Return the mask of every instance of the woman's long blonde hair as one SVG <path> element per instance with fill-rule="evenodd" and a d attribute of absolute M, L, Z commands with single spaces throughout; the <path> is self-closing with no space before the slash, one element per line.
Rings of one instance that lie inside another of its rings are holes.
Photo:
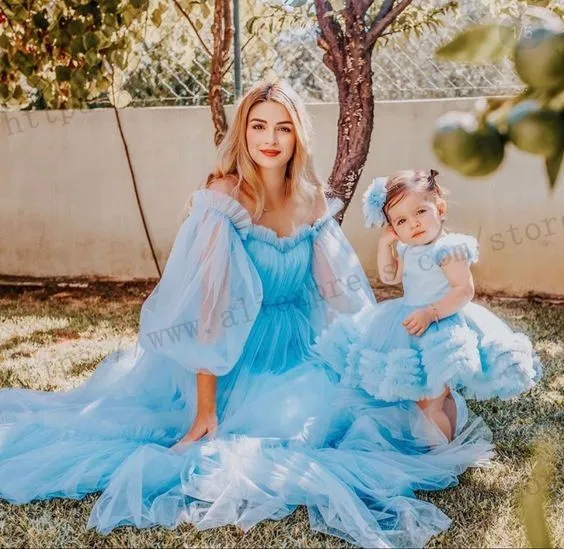
<path fill-rule="evenodd" d="M 285 107 L 289 114 L 296 133 L 296 143 L 294 153 L 287 166 L 286 176 L 288 183 L 286 190 L 288 195 L 299 194 L 308 202 L 312 202 L 317 194 L 326 190 L 325 186 L 317 176 L 313 164 L 311 149 L 311 122 L 301 98 L 286 81 L 268 82 L 262 81 L 255 84 L 241 99 L 236 109 L 233 120 L 218 150 L 218 154 L 215 168 L 201 187 L 206 188 L 216 179 L 232 176 L 237 178 L 236 194 L 240 192 L 249 197 L 255 206 L 254 217 L 259 218 L 264 211 L 265 195 L 256 164 L 252 159 L 247 147 L 246 134 L 249 113 L 254 106 L 262 102 L 273 101 Z"/>

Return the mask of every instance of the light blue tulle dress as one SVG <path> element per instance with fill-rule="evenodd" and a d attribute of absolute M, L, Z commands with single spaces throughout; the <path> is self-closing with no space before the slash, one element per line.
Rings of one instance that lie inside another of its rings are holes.
<path fill-rule="evenodd" d="M 457 233 L 443 234 L 434 242 L 426 245 L 410 246 L 400 242 L 397 248 L 399 256 L 404 259 L 402 279 L 404 294 L 401 298 L 389 300 L 363 310 L 352 317 L 337 318 L 317 339 L 314 349 L 340 374 L 341 384 L 361 388 L 376 398 L 391 402 L 402 400 L 420 400 L 439 396 L 446 386 L 459 390 L 468 398 L 485 399 L 497 397 L 504 399 L 513 397 L 533 387 L 541 375 L 542 367 L 527 336 L 522 333 L 514 333 L 506 323 L 484 307 L 470 302 L 458 312 L 430 325 L 421 337 L 410 335 L 402 323 L 413 311 L 435 302 L 444 297 L 450 290 L 449 283 L 439 264 L 462 261 L 470 264 L 478 261 L 478 243 L 474 237 Z"/>
<path fill-rule="evenodd" d="M 193 194 L 193 211 L 180 228 L 160 282 L 142 306 L 137 346 L 107 355 L 84 385 L 68 392 L 53 393 L 16 389 L 0 389 L 0 497 L 15 504 L 58 497 L 79 499 L 91 492 L 102 492 L 92 510 L 88 525 L 105 534 L 122 525 L 174 527 L 184 521 L 202 529 L 234 524 L 246 531 L 261 520 L 285 518 L 299 505 L 307 505 L 312 528 L 366 547 L 422 546 L 433 535 L 448 527 L 450 520 L 432 504 L 416 499 L 414 490 L 437 490 L 457 484 L 457 476 L 468 467 L 486 464 L 492 453 L 489 431 L 480 418 L 469 416 L 464 400 L 455 393 L 458 414 L 456 439 L 449 443 L 435 426 L 428 422 L 413 402 L 391 404 L 375 400 L 363 390 L 343 386 L 334 370 L 311 350 L 315 338 L 342 314 L 350 316 L 375 305 L 374 297 L 356 256 L 333 216 L 343 205 L 338 199 L 330 199 L 329 212 L 311 225 L 302 225 L 290 237 L 278 237 L 273 230 L 253 224 L 248 212 L 234 198 L 207 188 Z M 217 373 L 217 407 L 219 426 L 215 434 L 190 445 L 170 447 L 189 430 L 196 413 L 195 371 Z"/>

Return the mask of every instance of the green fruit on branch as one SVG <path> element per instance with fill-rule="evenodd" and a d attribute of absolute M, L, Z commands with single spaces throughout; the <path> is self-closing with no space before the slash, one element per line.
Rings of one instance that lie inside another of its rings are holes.
<path fill-rule="evenodd" d="M 508 136 L 512 143 L 521 150 L 533 154 L 541 155 L 547 158 L 555 156 L 564 148 L 564 119 L 560 113 L 544 108 L 534 100 L 529 100 L 518 104 L 510 111 L 507 119 L 508 125 Z"/>
<path fill-rule="evenodd" d="M 558 89 L 564 86 L 564 33 L 540 27 L 534 29 L 530 35 L 522 37 L 516 46 L 514 55 L 516 71 L 521 79 L 532 88 L 542 90 L 551 90 Z"/>
<path fill-rule="evenodd" d="M 486 124 L 481 125 L 473 114 L 464 112 L 450 112 L 438 119 L 435 134 L 433 140 L 433 147 L 436 155 L 441 162 L 464 175 L 474 177 L 485 176 L 495 171 L 500 165 L 504 157 L 504 139 L 494 126 Z"/>

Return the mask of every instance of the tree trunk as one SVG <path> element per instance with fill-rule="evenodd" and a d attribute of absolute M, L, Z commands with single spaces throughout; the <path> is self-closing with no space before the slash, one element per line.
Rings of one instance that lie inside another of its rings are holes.
<path fill-rule="evenodd" d="M 387 27 L 392 24 L 399 14 L 411 4 L 413 0 L 383 0 L 377 13 L 370 22 L 368 15 L 375 0 L 345 0 L 342 8 L 336 12 L 330 0 L 314 0 L 317 20 L 320 32 L 317 43 L 325 52 L 323 60 L 326 65 L 334 74 L 337 81 L 339 100 L 338 137 L 336 158 L 329 180 L 329 184 L 334 194 L 343 200 L 345 206 L 336 219 L 341 223 L 358 183 L 368 155 L 374 120 L 374 99 L 372 87 L 372 54 L 376 42 Z"/>
<path fill-rule="evenodd" d="M 337 83 L 339 95 L 339 107 L 337 149 L 337 154 L 329 180 L 329 184 L 335 195 L 342 199 L 346 205 L 338 215 L 337 218 L 340 224 L 356 188 L 368 155 L 374 120 L 374 99 L 372 83 L 371 53 L 366 51 L 361 44 L 352 44 L 345 59 L 345 71 L 337 74 Z"/>
<path fill-rule="evenodd" d="M 213 124 L 215 129 L 214 138 L 215 145 L 218 146 L 222 141 L 226 133 L 228 128 L 224 106 L 224 99 L 222 89 L 222 78 L 233 36 L 231 6 L 231 0 L 215 0 L 214 13 L 214 19 L 212 27 L 213 43 L 213 48 L 211 62 L 211 70 L 209 88 L 209 102 L 211 110 Z"/>

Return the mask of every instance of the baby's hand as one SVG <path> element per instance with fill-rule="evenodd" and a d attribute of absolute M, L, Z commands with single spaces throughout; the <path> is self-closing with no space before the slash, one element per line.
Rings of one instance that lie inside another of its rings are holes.
<path fill-rule="evenodd" d="M 412 312 L 402 323 L 407 330 L 409 334 L 419 337 L 426 331 L 429 325 L 433 322 L 433 318 L 430 312 L 427 308 L 422 309 L 418 309 Z"/>
<path fill-rule="evenodd" d="M 380 244 L 389 246 L 393 244 L 398 239 L 398 235 L 390 224 L 386 223 L 382 230 L 380 234 L 379 241 Z"/>

